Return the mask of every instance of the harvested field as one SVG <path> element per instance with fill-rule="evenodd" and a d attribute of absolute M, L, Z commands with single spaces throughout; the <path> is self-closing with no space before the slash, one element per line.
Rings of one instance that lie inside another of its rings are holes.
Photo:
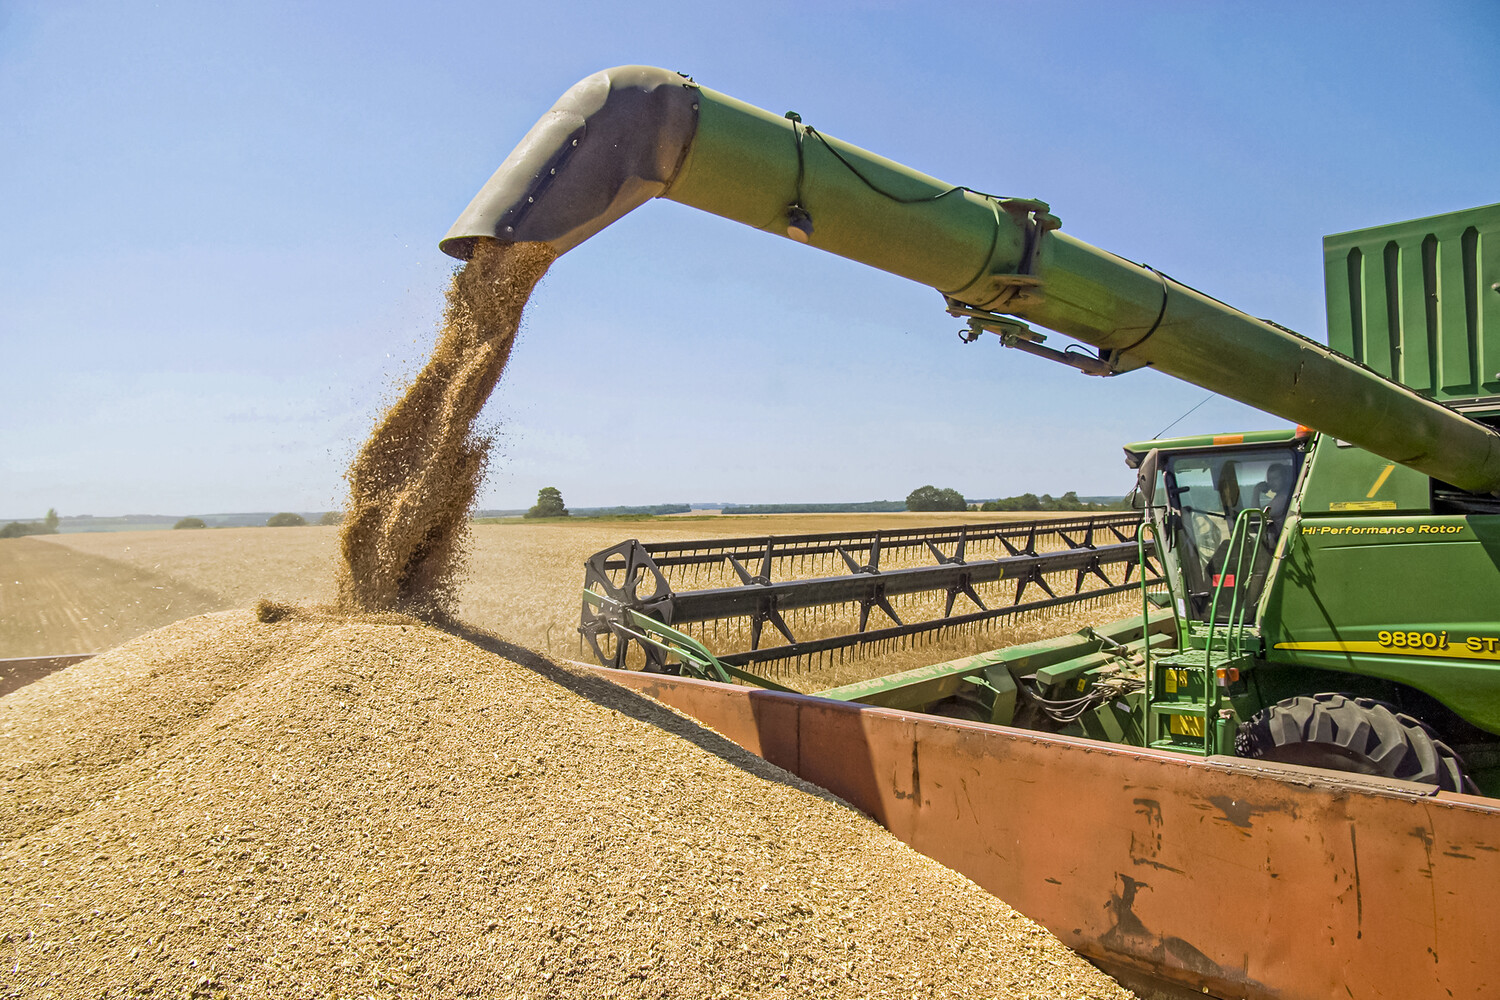
<path fill-rule="evenodd" d="M 468 623 L 503 635 L 507 640 L 559 657 L 580 657 L 577 628 L 584 558 L 630 536 L 646 541 L 790 534 L 973 522 L 979 514 L 892 514 L 746 516 L 638 521 L 516 522 L 472 525 L 467 574 L 459 590 L 459 616 Z M 0 561 L 13 541 L 68 549 L 109 562 L 108 578 L 130 587 L 132 580 L 164 576 L 185 588 L 216 595 L 218 601 L 193 611 L 247 607 L 262 598 L 297 604 L 326 603 L 334 600 L 338 528 L 310 526 L 280 529 L 253 528 L 60 535 L 0 542 Z M 782 679 L 798 689 L 809 690 L 964 655 L 1010 642 L 1022 642 L 1077 629 L 1073 619 L 1085 611 L 1092 622 L 1137 613 L 1138 598 L 1131 594 L 1114 604 L 1036 614 L 989 631 L 966 633 L 944 642 L 898 651 L 878 660 L 847 661 L 821 673 L 789 674 Z M 103 645 L 79 646 L 67 621 L 57 619 L 43 639 L 23 648 L 0 635 L 0 657 L 100 649 Z M 112 626 L 122 641 L 164 624 L 163 620 L 120 615 Z M 90 587 L 88 580 L 48 582 L 46 573 L 70 574 L 69 563 L 39 568 L 38 586 Z M 984 514 L 982 520 L 1008 520 L 1008 515 Z M 107 590 L 95 598 L 101 607 L 110 599 Z"/>
<path fill-rule="evenodd" d="M 57 653 L 97 652 L 162 625 L 224 606 L 221 597 L 186 580 L 144 566 L 99 556 L 28 537 L 0 541 L 0 657 L 42 656 Z"/>
<path fill-rule="evenodd" d="M 240 611 L 182 621 L 0 699 L 0 727 L 8 748 L 0 809 L 0 995 L 35 997 L 158 995 L 196 996 L 869 997 L 933 996 L 1110 998 L 1130 996 L 1038 927 L 950 870 L 915 853 L 842 803 L 646 699 L 492 639 L 465 640 L 407 619 L 297 614 L 271 625 Z"/>
<path fill-rule="evenodd" d="M 334 527 L 308 526 L 292 528 L 246 527 L 191 531 L 150 531 L 66 534 L 31 539 L 133 567 L 138 571 L 158 572 L 180 582 L 215 594 L 221 603 L 216 610 L 249 606 L 262 597 L 295 603 L 327 603 L 335 596 L 333 581 L 338 528 Z"/>

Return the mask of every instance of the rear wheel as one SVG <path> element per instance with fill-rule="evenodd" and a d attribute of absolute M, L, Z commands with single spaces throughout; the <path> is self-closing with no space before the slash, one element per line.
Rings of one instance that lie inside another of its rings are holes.
<path fill-rule="evenodd" d="M 1432 784 L 1444 790 L 1472 791 L 1474 786 L 1465 775 L 1463 761 L 1422 722 L 1381 701 L 1330 693 L 1288 699 L 1270 706 L 1241 725 L 1236 736 L 1237 756 L 1312 766 Z"/>

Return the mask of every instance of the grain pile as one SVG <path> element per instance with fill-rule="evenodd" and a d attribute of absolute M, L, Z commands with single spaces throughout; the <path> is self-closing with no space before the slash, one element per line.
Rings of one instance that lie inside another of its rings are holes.
<path fill-rule="evenodd" d="M 463 558 L 468 516 L 484 475 L 491 441 L 474 430 L 474 423 L 506 366 L 526 300 L 556 255 L 547 245 L 479 241 L 472 259 L 456 271 L 449 286 L 443 324 L 431 358 L 399 400 L 389 408 L 347 473 L 350 495 L 339 544 L 343 561 L 338 577 L 339 600 L 344 609 L 361 612 L 399 610 L 436 618 L 452 618 L 456 611 L 458 574 Z"/>
<path fill-rule="evenodd" d="M 104 996 L 897 997 L 927 996 L 1117 998 L 1129 995 L 1005 904 L 898 842 L 864 816 L 652 702 L 492 640 L 478 640 L 504 655 L 405 618 L 348 617 L 266 607 L 261 614 L 222 612 L 177 623 L 0 699 L 0 731 L 6 748 L 0 830 L 0 997 Z"/>

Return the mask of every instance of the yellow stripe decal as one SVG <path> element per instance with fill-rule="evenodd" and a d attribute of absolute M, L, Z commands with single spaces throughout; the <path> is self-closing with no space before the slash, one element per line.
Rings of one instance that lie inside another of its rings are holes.
<path fill-rule="evenodd" d="M 1373 641 L 1314 641 L 1310 642 L 1284 642 L 1274 644 L 1275 649 L 1316 652 L 1366 653 L 1412 657 L 1462 659 L 1500 661 L 1500 648 L 1494 651 L 1470 649 L 1465 643 L 1450 641 L 1446 648 L 1439 649 L 1389 646 Z"/>
<path fill-rule="evenodd" d="M 1367 494 L 1366 498 L 1369 499 L 1373 498 L 1390 476 L 1395 467 L 1394 463 L 1386 465 L 1379 475 L 1371 488 Z"/>

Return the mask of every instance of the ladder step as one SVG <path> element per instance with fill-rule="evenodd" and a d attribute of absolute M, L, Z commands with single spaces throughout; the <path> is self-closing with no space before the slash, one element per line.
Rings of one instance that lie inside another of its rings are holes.
<path fill-rule="evenodd" d="M 1158 740 L 1150 743 L 1150 748 L 1176 751 L 1182 753 L 1194 754 L 1202 756 L 1210 756 L 1207 748 L 1202 742 L 1190 743 L 1180 743 L 1169 740 Z"/>
<path fill-rule="evenodd" d="M 1173 715 L 1207 717 L 1208 713 L 1208 706 L 1201 704 L 1162 702 L 1157 702 L 1150 705 L 1150 711 L 1156 715 Z"/>

